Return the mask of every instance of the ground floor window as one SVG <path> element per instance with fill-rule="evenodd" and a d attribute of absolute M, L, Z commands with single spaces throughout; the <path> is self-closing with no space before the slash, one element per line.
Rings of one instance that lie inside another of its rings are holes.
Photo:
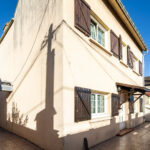
<path fill-rule="evenodd" d="M 91 116 L 92 118 L 96 118 L 104 115 L 105 113 L 106 115 L 107 110 L 107 106 L 106 108 L 107 104 L 107 96 L 102 94 L 98 94 L 92 93 L 91 96 Z"/>

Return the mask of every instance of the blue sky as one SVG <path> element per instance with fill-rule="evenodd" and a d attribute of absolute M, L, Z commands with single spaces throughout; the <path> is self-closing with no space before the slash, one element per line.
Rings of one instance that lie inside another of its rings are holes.
<path fill-rule="evenodd" d="M 0 0 L 0 37 L 2 35 L 3 31 L 4 30 L 2 30 L 5 24 L 10 21 L 10 19 L 14 17 L 14 14 L 17 3 L 18 0 Z"/>
<path fill-rule="evenodd" d="M 136 26 L 143 38 L 148 48 L 149 50 L 150 48 L 150 10 L 150 1 L 148 0 L 140 1 L 142 0 L 122 0 L 122 2 L 124 5 L 129 14 Z M 11 18 L 14 17 L 14 14 L 16 6 L 18 0 L 1 0 L 0 3 L 0 36 L 2 35 L 3 31 L 4 30 L 2 30 L 6 22 L 10 21 Z M 150 76 L 150 53 L 147 53 L 149 54 L 145 56 L 145 76 Z"/>

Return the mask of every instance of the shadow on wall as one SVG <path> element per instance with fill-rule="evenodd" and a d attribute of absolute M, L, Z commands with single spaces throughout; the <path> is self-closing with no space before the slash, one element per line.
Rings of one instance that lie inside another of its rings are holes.
<path fill-rule="evenodd" d="M 63 149 L 62 146 L 62 139 L 58 137 L 58 131 L 54 129 L 53 124 L 54 126 L 54 122 L 53 119 L 56 112 L 54 108 L 54 71 L 55 53 L 55 49 L 52 49 L 52 41 L 54 33 L 59 29 L 62 23 L 54 30 L 53 29 L 53 24 L 51 24 L 49 29 L 48 36 L 45 36 L 45 38 L 42 43 L 41 47 L 41 51 L 46 47 L 47 47 L 47 51 L 46 78 L 46 91 L 45 96 L 46 94 L 45 103 L 45 109 L 38 113 L 35 119 L 36 123 L 36 129 L 35 131 L 27 127 L 26 126 L 28 122 L 28 116 L 24 116 L 24 114 L 21 114 L 16 103 L 12 103 L 12 113 L 7 115 L 7 106 L 6 97 L 2 96 L 5 94 L 1 93 L 0 94 L 0 100 L 1 98 L 0 105 L 0 109 L 1 107 L 0 113 L 0 117 L 2 121 L 2 122 L 1 126 L 27 139 L 45 149 L 48 150 L 52 149 L 52 150 L 56 149 L 59 150 Z M 5 122 L 4 124 L 2 123 Z"/>
<path fill-rule="evenodd" d="M 6 94 L 0 94 L 0 116 L 1 120 L 6 123 L 2 125 L 2 126 L 7 128 L 19 135 L 24 137 L 25 138 L 38 145 L 46 150 L 60 150 L 64 149 L 69 150 L 76 150 L 81 148 L 84 149 L 83 140 L 84 137 L 87 137 L 87 139 L 90 139 L 89 142 L 90 147 L 93 143 L 97 144 L 99 140 L 100 141 L 103 141 L 113 136 L 119 132 L 119 124 L 117 123 L 116 122 L 115 118 L 111 119 L 109 124 L 102 126 L 104 127 L 90 129 L 90 130 L 78 133 L 73 133 L 62 138 L 59 137 L 58 132 L 58 131 L 54 129 L 54 115 L 57 113 L 54 108 L 54 79 L 55 53 L 55 49 L 52 49 L 52 42 L 54 34 L 61 26 L 63 22 L 54 30 L 53 29 L 53 25 L 51 24 L 49 29 L 48 36 L 46 36 L 41 45 L 41 52 L 46 46 L 47 48 L 47 61 L 46 68 L 47 66 L 46 73 L 46 91 L 45 96 L 46 94 L 45 105 L 46 103 L 45 109 L 38 113 L 35 119 L 36 121 L 36 130 L 29 129 L 26 125 L 28 122 L 28 116 L 24 116 L 24 114 L 20 114 L 20 110 L 18 108 L 16 103 L 13 103 L 12 108 L 12 114 L 6 115 L 7 113 L 7 105 L 6 100 L 7 96 L 4 95 Z M 63 148 L 64 143 L 65 141 L 65 148 Z M 107 135 L 104 138 L 103 135 Z M 74 145 L 74 147 L 71 146 Z M 8 117 L 8 122 L 7 120 Z"/>
<path fill-rule="evenodd" d="M 20 112 L 18 108 L 16 103 L 14 101 L 12 105 L 12 110 L 11 114 L 8 114 L 8 121 L 11 122 L 15 123 L 22 126 L 26 126 L 26 125 L 28 121 L 28 115 L 24 116 L 24 114 L 20 114 Z"/>

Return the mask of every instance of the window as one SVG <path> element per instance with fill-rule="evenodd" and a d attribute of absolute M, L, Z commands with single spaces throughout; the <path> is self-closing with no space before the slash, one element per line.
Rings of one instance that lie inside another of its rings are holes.
<path fill-rule="evenodd" d="M 134 56 L 133 59 L 133 70 L 136 72 L 138 72 L 137 64 L 137 60 Z"/>
<path fill-rule="evenodd" d="M 91 36 L 95 41 L 96 39 L 96 24 L 92 19 L 91 21 Z"/>
<path fill-rule="evenodd" d="M 91 22 L 91 28 L 90 26 L 91 34 L 91 38 L 95 40 L 97 42 L 102 46 L 106 48 L 107 48 L 106 41 L 106 34 L 107 36 L 106 32 L 107 33 L 105 28 L 92 17 Z"/>
<path fill-rule="evenodd" d="M 122 60 L 125 64 L 126 62 L 126 56 L 127 58 L 126 53 L 126 48 L 122 43 Z"/>
<path fill-rule="evenodd" d="M 92 118 L 96 118 L 101 116 L 105 114 L 107 112 L 106 108 L 107 104 L 106 105 L 107 100 L 106 99 L 106 95 L 98 94 L 93 94 L 92 92 L 91 97 L 91 110 Z"/>

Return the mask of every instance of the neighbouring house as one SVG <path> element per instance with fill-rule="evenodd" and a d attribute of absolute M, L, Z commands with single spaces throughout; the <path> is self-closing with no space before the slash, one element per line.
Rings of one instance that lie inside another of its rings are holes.
<path fill-rule="evenodd" d="M 1 90 L 0 109 L 0 126 L 16 134 L 25 138 L 38 145 L 46 150 L 81 150 L 84 148 L 83 139 L 86 138 L 90 147 L 108 139 L 116 135 L 122 130 L 126 128 L 132 128 L 144 122 L 143 101 L 142 96 L 150 90 L 144 87 L 143 64 L 143 51 L 147 51 L 147 48 L 139 33 L 120 0 L 84 0 L 19 0 L 13 19 L 5 27 L 4 33 L 0 40 L 0 76 L 2 83 L 8 84 L 7 96 L 3 96 L 4 90 Z"/>
<path fill-rule="evenodd" d="M 145 107 L 145 119 L 146 121 L 150 121 L 150 94 L 148 93 L 144 95 Z M 150 89 L 150 76 L 147 76 L 144 78 L 145 82 L 145 87 L 149 89 Z"/>

